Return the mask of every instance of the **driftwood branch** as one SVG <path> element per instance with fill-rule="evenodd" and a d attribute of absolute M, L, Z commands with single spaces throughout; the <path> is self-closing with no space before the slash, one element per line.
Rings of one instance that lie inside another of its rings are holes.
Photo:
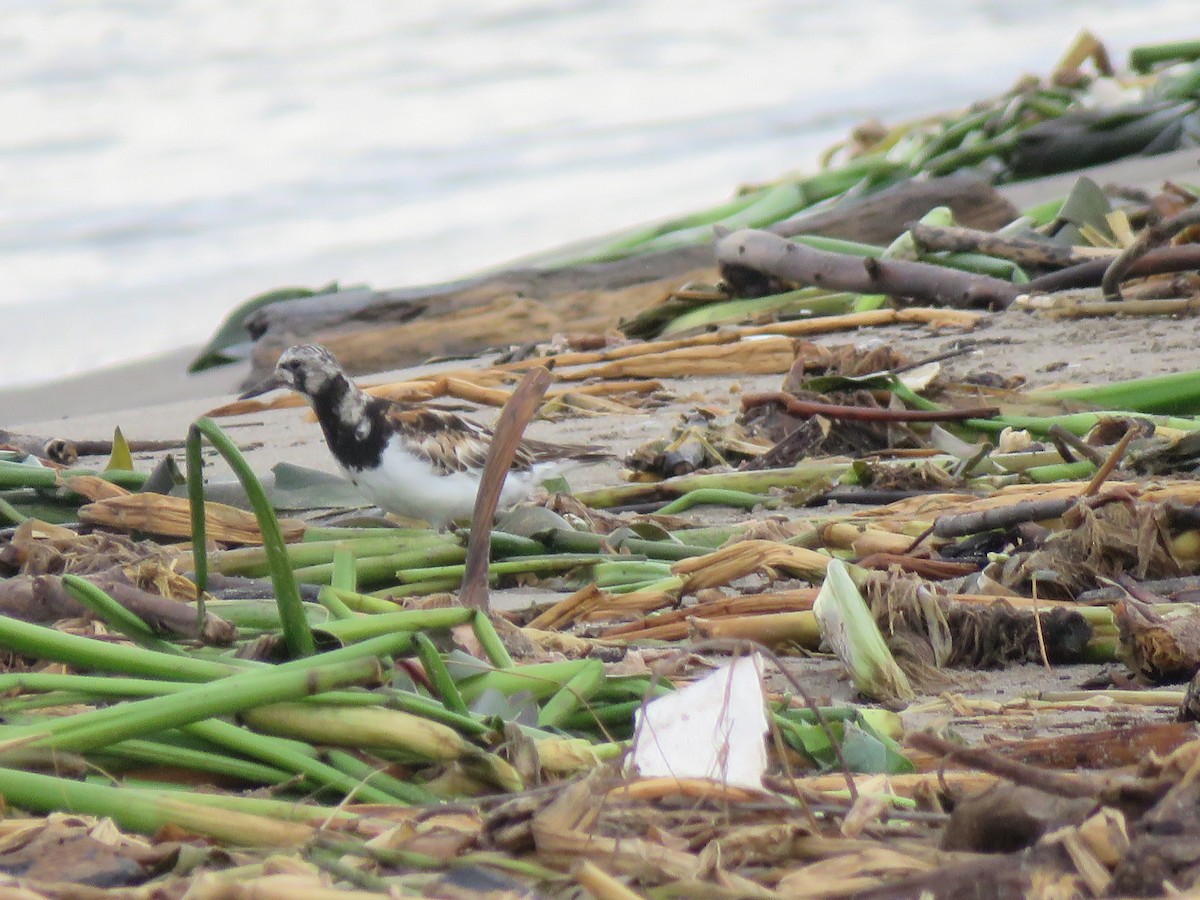
<path fill-rule="evenodd" d="M 1067 797 L 1090 798 L 1098 795 L 1110 784 L 1104 779 L 1082 775 L 1055 772 L 1012 760 L 986 750 L 962 747 L 928 733 L 919 732 L 906 736 L 905 743 L 913 748 L 932 755 L 944 756 L 956 762 L 1056 796 Z"/>
<path fill-rule="evenodd" d="M 1027 501 L 977 512 L 941 515 L 935 519 L 932 534 L 945 539 L 961 537 L 997 529 L 1006 529 L 1025 522 L 1055 519 L 1062 515 L 1076 504 L 1076 498 L 1055 499 Z"/>
<path fill-rule="evenodd" d="M 153 630 L 159 633 L 196 639 L 212 644 L 229 644 L 236 636 L 236 627 L 213 614 L 207 614 L 202 629 L 198 628 L 195 608 L 190 604 L 150 593 L 130 584 L 118 568 L 83 576 L 109 594 L 115 601 L 140 618 Z M 0 613 L 29 622 L 51 622 L 59 619 L 79 617 L 94 618 L 90 610 L 71 596 L 57 575 L 18 575 L 0 582 Z"/>
<path fill-rule="evenodd" d="M 59 437 L 51 437 L 18 433 L 0 428 L 0 446 L 5 446 L 64 465 L 71 465 L 81 456 L 110 455 L 114 446 L 112 440 L 70 440 Z M 181 448 L 184 442 L 178 440 L 162 441 L 129 440 L 127 443 L 131 452 L 156 452 Z"/>
<path fill-rule="evenodd" d="M 913 222 L 907 226 L 916 244 L 924 250 L 977 253 L 1005 259 L 1026 267 L 1060 269 L 1096 260 L 1099 254 L 1072 247 L 1026 238 L 1007 237 L 990 232 L 962 227 L 945 227 Z M 1105 252 L 1102 258 L 1108 263 L 1117 254 Z"/>
<path fill-rule="evenodd" d="M 733 285 L 752 283 L 763 278 L 850 292 L 912 298 L 922 302 L 958 308 L 1006 309 L 1024 288 L 999 279 L 923 263 L 898 260 L 866 259 L 810 248 L 765 231 L 746 229 L 717 235 L 716 254 L 722 276 Z"/>
<path fill-rule="evenodd" d="M 1186 244 L 1150 250 L 1131 263 L 1121 277 L 1139 277 L 1200 269 L 1200 244 Z M 1100 286 L 1107 271 L 1118 260 L 1114 259 L 1097 259 L 1034 278 L 1026 287 L 1031 291 L 1052 292 L 1070 289 Z"/>
<path fill-rule="evenodd" d="M 1167 242 L 1180 232 L 1187 228 L 1200 225 L 1200 206 L 1193 206 L 1176 215 L 1143 229 L 1134 242 L 1113 260 L 1105 272 L 1101 284 L 1105 297 L 1111 300 L 1121 300 L 1120 281 L 1128 275 L 1136 261 L 1147 255 L 1148 251 Z"/>

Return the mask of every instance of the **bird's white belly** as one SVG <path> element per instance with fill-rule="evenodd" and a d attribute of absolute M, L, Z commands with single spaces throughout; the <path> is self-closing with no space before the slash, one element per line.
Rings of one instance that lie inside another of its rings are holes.
<path fill-rule="evenodd" d="M 439 529 L 452 520 L 469 519 L 472 514 L 481 476 L 479 471 L 456 472 L 448 475 L 439 474 L 424 460 L 409 452 L 394 440 L 385 448 L 379 468 L 359 470 L 343 469 L 346 475 L 371 500 L 385 510 L 405 517 L 426 520 Z M 528 496 L 538 479 L 533 472 L 510 472 L 502 489 L 499 506 L 505 508 Z"/>

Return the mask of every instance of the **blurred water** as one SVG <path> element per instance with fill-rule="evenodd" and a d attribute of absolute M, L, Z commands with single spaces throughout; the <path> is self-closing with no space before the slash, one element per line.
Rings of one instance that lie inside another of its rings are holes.
<path fill-rule="evenodd" d="M 1095 29 L 1119 59 L 1135 43 L 1196 36 L 1195 0 L 1124 2 L 1017 0 L 841 0 L 444 0 L 438 3 L 200 0 L 74 2 L 0 1 L 0 276 L 0 386 L 30 383 L 201 341 L 240 298 L 278 285 L 364 282 L 387 288 L 451 277 L 567 241 L 721 200 L 738 184 L 812 165 L 818 151 L 868 115 L 897 120 L 1003 91 L 1024 71 L 1048 71 L 1080 26 Z"/>

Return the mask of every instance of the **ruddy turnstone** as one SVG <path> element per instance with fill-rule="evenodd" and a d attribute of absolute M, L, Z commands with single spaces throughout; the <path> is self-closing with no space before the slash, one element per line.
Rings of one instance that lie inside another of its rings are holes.
<path fill-rule="evenodd" d="M 424 520 L 440 530 L 450 522 L 471 517 L 493 431 L 448 411 L 370 397 L 353 383 L 330 352 L 323 347 L 309 344 L 290 347 L 280 356 L 273 376 L 241 396 L 251 397 L 279 387 L 288 387 L 303 395 L 314 410 L 332 456 L 345 475 L 367 497 L 383 509 L 405 517 Z M 557 445 L 524 439 L 518 448 L 501 493 L 499 508 L 505 508 L 525 498 L 563 459 L 596 460 L 609 455 L 588 447 Z"/>

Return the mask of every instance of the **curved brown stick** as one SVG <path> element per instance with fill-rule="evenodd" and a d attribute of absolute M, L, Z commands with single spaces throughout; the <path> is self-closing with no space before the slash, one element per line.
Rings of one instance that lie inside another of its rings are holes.
<path fill-rule="evenodd" d="M 744 395 L 742 399 L 743 410 L 771 403 L 780 403 L 790 412 L 806 416 L 820 415 L 833 419 L 861 421 L 894 422 L 955 421 L 974 418 L 990 418 L 999 414 L 1000 410 L 996 407 L 982 407 L 931 411 L 887 409 L 824 403 L 804 400 L 783 392 L 762 392 Z"/>
<path fill-rule="evenodd" d="M 722 276 L 734 284 L 754 274 L 788 282 L 850 292 L 912 298 L 924 302 L 957 308 L 1006 309 L 1026 288 L 995 278 L 924 263 L 889 259 L 861 258 L 812 248 L 761 230 L 745 229 L 730 233 L 722 229 L 714 229 L 716 257 Z"/>
<path fill-rule="evenodd" d="M 1097 259 L 1034 278 L 1025 286 L 1028 290 L 1047 293 L 1076 288 L 1095 287 L 1100 284 L 1106 272 L 1115 261 L 1116 257 L 1107 259 Z M 1126 274 L 1137 277 L 1200 269 L 1200 245 L 1188 244 L 1151 250 L 1134 262 Z"/>
<path fill-rule="evenodd" d="M 553 378 L 548 368 L 538 367 L 528 371 L 505 405 L 497 422 L 477 493 L 468 542 L 464 576 L 458 600 L 462 606 L 488 611 L 490 607 L 487 570 L 490 553 L 491 527 L 503 486 L 525 427 L 539 409 L 541 400 Z"/>
<path fill-rule="evenodd" d="M 1191 226 L 1200 225 L 1200 206 L 1193 206 L 1176 215 L 1143 229 L 1134 242 L 1108 265 L 1100 285 L 1107 300 L 1121 300 L 1120 282 L 1130 271 L 1135 262 L 1146 255 L 1152 248 L 1165 243 L 1181 231 Z"/>

